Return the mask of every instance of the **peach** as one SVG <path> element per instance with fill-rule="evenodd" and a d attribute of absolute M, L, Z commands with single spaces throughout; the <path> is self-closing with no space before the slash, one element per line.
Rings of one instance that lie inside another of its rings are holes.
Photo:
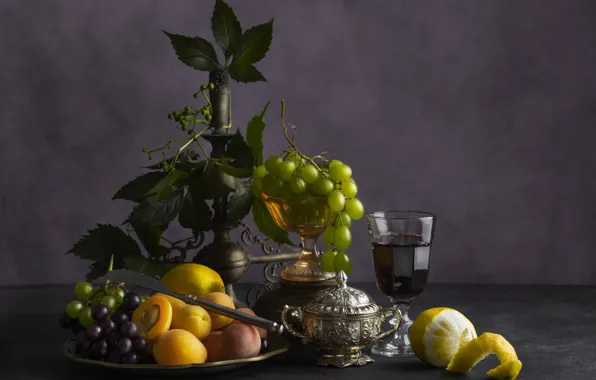
<path fill-rule="evenodd" d="M 259 354 L 261 347 L 261 339 L 257 330 L 253 326 L 242 323 L 232 323 L 223 332 L 222 344 L 225 350 L 225 359 L 242 359 L 255 357 Z"/>
<path fill-rule="evenodd" d="M 204 345 L 191 333 L 187 331 L 179 329 L 175 329 L 164 332 L 160 335 L 155 342 L 153 348 L 153 355 L 157 363 L 161 365 L 175 365 L 198 364 L 204 363 L 207 359 L 207 351 Z"/>
<path fill-rule="evenodd" d="M 203 342 L 204 345 L 208 353 L 207 358 L 207 362 L 215 362 L 225 360 L 225 355 L 223 343 L 223 331 L 213 331 Z"/>
<path fill-rule="evenodd" d="M 211 302 L 230 308 L 235 309 L 235 304 L 231 297 L 224 293 L 218 292 L 214 292 L 209 294 L 204 298 Z M 212 330 L 219 330 L 224 328 L 232 322 L 232 318 L 227 317 L 213 312 L 209 312 L 211 319 L 211 326 Z"/>
<path fill-rule="evenodd" d="M 237 309 L 237 310 L 250 315 L 256 316 L 255 312 L 252 309 L 248 308 L 239 308 L 241 309 Z M 261 338 L 266 338 L 267 336 L 267 332 L 265 329 L 257 327 L 255 327 L 257 330 Z M 243 323 L 243 322 L 236 320 L 235 320 L 231 323 Z"/>
<path fill-rule="evenodd" d="M 201 341 L 208 337 L 211 331 L 211 318 L 208 312 L 203 307 L 196 305 L 187 305 L 175 313 L 172 318 L 171 329 L 180 329 L 188 331 L 197 337 Z"/>

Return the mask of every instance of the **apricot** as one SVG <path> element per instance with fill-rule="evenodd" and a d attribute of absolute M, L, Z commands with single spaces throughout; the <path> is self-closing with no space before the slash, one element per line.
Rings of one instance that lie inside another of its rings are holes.
<path fill-rule="evenodd" d="M 255 312 L 252 309 L 248 308 L 239 308 L 241 309 L 237 309 L 237 310 L 250 315 L 255 316 L 256 316 Z M 261 338 L 266 338 L 267 336 L 267 332 L 265 329 L 254 326 L 252 326 L 256 328 Z M 243 322 L 236 320 L 235 320 L 231 323 L 243 323 Z"/>
<path fill-rule="evenodd" d="M 235 309 L 235 304 L 231 297 L 224 293 L 218 292 L 214 292 L 206 295 L 205 299 L 211 302 L 230 308 Z M 212 330 L 218 330 L 223 328 L 229 325 L 233 320 L 233 319 L 213 312 L 209 312 L 211 319 L 211 326 Z"/>
<path fill-rule="evenodd" d="M 153 347 L 153 355 L 157 363 L 161 365 L 176 365 L 199 364 L 204 363 L 207 358 L 207 351 L 204 345 L 191 333 L 185 330 L 179 329 L 174 329 L 163 333 L 156 340 Z"/>
<path fill-rule="evenodd" d="M 222 344 L 224 348 L 225 352 L 224 356 L 226 360 L 233 359 L 242 359 L 255 357 L 259 354 L 261 347 L 261 339 L 257 330 L 253 326 L 242 323 L 235 323 L 229 325 L 223 332 L 223 340 Z"/>
<path fill-rule="evenodd" d="M 202 341 L 211 333 L 211 318 L 208 312 L 203 307 L 195 305 L 188 305 L 174 313 L 171 325 L 171 329 L 182 329 L 190 332 Z"/>
<path fill-rule="evenodd" d="M 161 293 L 157 293 L 153 296 L 157 295 L 161 296 L 167 299 L 170 303 L 172 307 L 173 313 L 174 315 L 178 311 L 188 305 L 183 301 L 177 298 L 167 295 Z"/>
<path fill-rule="evenodd" d="M 132 320 L 136 325 L 139 331 L 139 335 L 143 337 L 147 340 L 152 340 L 157 338 L 162 334 L 170 329 L 173 313 L 171 304 L 166 298 L 160 295 L 154 295 L 140 305 L 133 313 Z"/>
<path fill-rule="evenodd" d="M 214 331 L 202 342 L 207 350 L 208 354 L 207 358 L 207 362 L 215 362 L 225 360 L 225 354 L 223 344 L 223 331 Z"/>

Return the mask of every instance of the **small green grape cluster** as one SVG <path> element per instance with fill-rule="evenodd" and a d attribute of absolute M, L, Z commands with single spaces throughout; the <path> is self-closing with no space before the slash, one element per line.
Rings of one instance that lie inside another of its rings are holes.
<path fill-rule="evenodd" d="M 187 105 L 182 111 L 176 111 L 168 114 L 168 119 L 175 121 L 181 130 L 186 132 L 190 135 L 194 133 L 192 126 L 194 126 L 197 122 L 201 121 L 205 123 L 210 121 L 212 117 L 211 110 L 211 104 L 207 104 L 198 110 Z M 203 117 L 204 121 L 200 118 Z"/>
<path fill-rule="evenodd" d="M 74 288 L 74 294 L 76 299 L 69 302 L 66 306 L 65 311 L 61 316 L 60 323 L 63 328 L 72 328 L 73 332 L 89 326 L 95 322 L 93 310 L 98 305 L 105 305 L 110 313 L 119 309 L 126 300 L 125 299 L 127 292 L 121 285 L 112 283 L 100 286 L 95 286 L 88 282 L 78 282 Z M 145 300 L 146 296 L 140 297 L 141 302 Z"/>
<path fill-rule="evenodd" d="M 364 208 L 362 203 L 356 196 L 358 192 L 358 187 L 352 176 L 352 168 L 338 160 L 327 161 L 320 156 L 322 163 L 316 163 L 314 159 L 304 155 L 291 147 L 282 157 L 274 155 L 266 159 L 265 164 L 256 168 L 253 175 L 254 179 L 252 189 L 254 196 L 261 197 L 263 193 L 268 196 L 282 198 L 319 197 L 326 197 L 329 212 L 328 223 L 323 233 L 322 241 L 330 248 L 321 257 L 321 268 L 328 272 L 336 272 L 342 270 L 348 275 L 352 269 L 352 263 L 345 251 L 351 246 L 352 236 L 350 229 L 352 221 L 361 219 L 364 214 Z"/>

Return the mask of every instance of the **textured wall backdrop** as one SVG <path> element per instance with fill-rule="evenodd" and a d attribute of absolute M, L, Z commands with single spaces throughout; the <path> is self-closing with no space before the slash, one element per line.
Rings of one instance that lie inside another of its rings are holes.
<path fill-rule="evenodd" d="M 433 282 L 564 283 L 596 283 L 595 159 L 596 119 L 596 8 L 594 1 L 538 1 L 262 0 L 230 0 L 244 27 L 275 17 L 274 40 L 269 56 L 258 66 L 270 83 L 253 85 L 234 84 L 234 121 L 243 128 L 250 117 L 271 99 L 265 141 L 267 155 L 277 151 L 284 142 L 278 119 L 280 98 L 286 98 L 289 120 L 300 128 L 299 145 L 312 154 L 328 149 L 352 165 L 367 210 L 393 208 L 434 210 L 439 216 L 432 266 Z M 0 285 L 70 282 L 81 278 L 87 264 L 64 254 L 79 236 L 96 222 L 118 223 L 127 215 L 129 204 L 109 201 L 117 187 L 139 174 L 147 159 L 140 149 L 161 144 L 176 132 L 165 115 L 188 101 L 206 76 L 179 63 L 162 30 L 210 37 L 209 23 L 213 1 L 87 0 L 0 0 Z M 366 226 L 363 219 L 355 224 L 352 256 L 356 262 L 352 281 L 373 280 Z M 254 268 L 244 281 L 260 279 L 260 272 Z"/>

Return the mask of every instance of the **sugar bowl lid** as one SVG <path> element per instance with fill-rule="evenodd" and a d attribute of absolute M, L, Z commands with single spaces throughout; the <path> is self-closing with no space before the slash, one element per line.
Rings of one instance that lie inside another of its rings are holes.
<path fill-rule="evenodd" d="M 347 276 L 342 269 L 336 275 L 337 286 L 325 289 L 318 292 L 315 296 L 303 309 L 306 312 L 322 315 L 336 316 L 355 315 L 363 315 L 374 314 L 382 309 L 364 292 L 348 286 L 347 284 Z"/>

